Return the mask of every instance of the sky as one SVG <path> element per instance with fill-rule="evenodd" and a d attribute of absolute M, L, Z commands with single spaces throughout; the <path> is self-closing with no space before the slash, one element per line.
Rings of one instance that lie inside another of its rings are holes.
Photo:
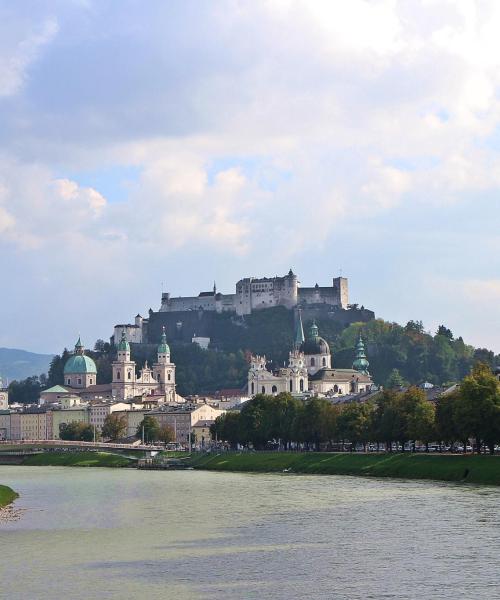
<path fill-rule="evenodd" d="M 240 277 L 283 275 L 292 267 L 304 286 L 327 285 L 340 273 L 349 278 L 350 300 L 373 310 L 378 317 L 402 323 L 420 319 L 432 333 L 443 323 L 471 344 L 500 351 L 500 4 L 497 0 L 222 0 L 118 1 L 96 0 L 0 0 L 0 346 L 55 353 L 72 346 L 80 333 L 87 346 L 112 334 L 113 325 L 159 308 L 162 290 L 175 295 L 195 295 L 216 283 L 220 292 L 232 293 Z"/>

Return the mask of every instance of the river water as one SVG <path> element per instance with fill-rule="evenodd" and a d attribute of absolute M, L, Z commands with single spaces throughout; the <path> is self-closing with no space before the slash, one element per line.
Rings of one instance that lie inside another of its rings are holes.
<path fill-rule="evenodd" d="M 298 599 L 488 599 L 500 598 L 500 489 L 435 483 L 345 477 L 217 473 L 198 471 L 161 472 L 95 468 L 33 467 L 0 466 L 0 482 L 9 485 L 22 495 L 14 506 L 21 511 L 20 520 L 0 524 L 0 598 L 9 600 L 110 599 Z"/>

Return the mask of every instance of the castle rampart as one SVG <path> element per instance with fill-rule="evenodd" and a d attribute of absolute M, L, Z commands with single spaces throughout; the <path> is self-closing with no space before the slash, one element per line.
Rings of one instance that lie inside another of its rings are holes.
<path fill-rule="evenodd" d="M 301 288 L 296 274 L 291 269 L 288 274 L 282 277 L 260 278 L 247 277 L 236 282 L 236 294 L 221 294 L 216 291 L 215 284 L 212 292 L 201 292 L 198 296 L 190 297 L 173 297 L 168 293 L 163 293 L 159 312 L 207 311 L 224 312 L 233 312 L 239 315 L 247 315 L 257 310 L 281 306 L 292 309 L 298 306 L 322 304 L 337 308 L 347 308 L 348 300 L 348 284 L 347 279 L 342 277 L 334 278 L 331 287 L 320 287 L 320 286 Z"/>

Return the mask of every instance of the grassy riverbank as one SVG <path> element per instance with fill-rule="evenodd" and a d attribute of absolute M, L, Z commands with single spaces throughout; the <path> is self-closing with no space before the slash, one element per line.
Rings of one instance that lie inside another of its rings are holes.
<path fill-rule="evenodd" d="M 23 465 L 48 466 L 66 466 L 89 467 L 127 467 L 135 464 L 135 460 L 131 458 L 106 452 L 49 452 L 45 453 L 28 456 L 23 460 Z"/>
<path fill-rule="evenodd" d="M 194 468 L 212 470 L 250 472 L 281 472 L 288 468 L 293 473 L 351 475 L 456 481 L 494 485 L 500 485 L 500 456 L 481 456 L 402 454 L 295 453 L 282 452 L 278 453 L 255 452 L 253 453 L 231 453 L 216 455 L 193 455 L 190 461 Z"/>
<path fill-rule="evenodd" d="M 6 506 L 12 502 L 17 498 L 18 498 L 18 494 L 8 486 L 0 485 L 0 508 Z"/>

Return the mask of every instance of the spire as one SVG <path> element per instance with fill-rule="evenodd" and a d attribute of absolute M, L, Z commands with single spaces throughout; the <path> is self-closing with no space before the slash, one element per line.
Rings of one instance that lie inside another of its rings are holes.
<path fill-rule="evenodd" d="M 84 354 L 84 347 L 81 341 L 81 337 L 79 334 L 79 337 L 75 345 L 75 354 Z"/>
<path fill-rule="evenodd" d="M 356 357 L 353 363 L 353 369 L 367 375 L 370 373 L 368 372 L 369 362 L 366 356 L 364 343 L 360 331 L 358 340 L 356 346 Z"/>
<path fill-rule="evenodd" d="M 216 287 L 216 283 L 214 279 L 213 292 L 215 296 L 216 294 L 217 289 Z"/>
<path fill-rule="evenodd" d="M 158 354 L 170 354 L 170 349 L 168 345 L 167 340 L 165 326 L 163 326 L 162 329 L 162 333 L 160 343 L 157 350 Z"/>
<path fill-rule="evenodd" d="M 129 342 L 128 342 L 126 337 L 125 330 L 122 330 L 121 337 L 120 341 L 118 345 L 118 351 L 130 352 L 130 347 Z"/>
<path fill-rule="evenodd" d="M 299 308 L 298 313 L 298 321 L 296 325 L 295 338 L 294 345 L 296 350 L 297 349 L 298 350 L 303 343 L 304 343 L 305 339 L 302 320 L 301 314 L 301 310 Z"/>
<path fill-rule="evenodd" d="M 319 337 L 319 329 L 316 323 L 315 319 L 314 318 L 309 331 L 309 335 L 310 339 L 315 340 Z"/>

